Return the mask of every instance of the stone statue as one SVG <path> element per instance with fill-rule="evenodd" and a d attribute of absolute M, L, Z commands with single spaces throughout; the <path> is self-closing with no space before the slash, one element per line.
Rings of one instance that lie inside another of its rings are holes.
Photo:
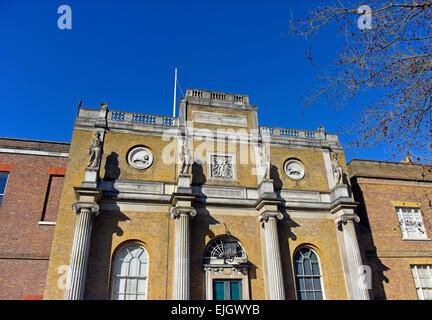
<path fill-rule="evenodd" d="M 102 142 L 100 139 L 100 133 L 95 131 L 95 135 L 91 145 L 89 149 L 90 160 L 89 161 L 88 168 L 98 168 L 100 164 L 100 160 L 102 152 Z"/>
<path fill-rule="evenodd" d="M 192 158 L 188 147 L 186 139 L 185 138 L 182 144 L 180 156 L 182 163 L 180 173 L 183 174 L 189 174 L 191 163 Z"/>
<path fill-rule="evenodd" d="M 270 166 L 271 168 L 270 158 L 266 147 L 261 147 L 260 152 L 260 156 L 261 166 L 264 170 L 262 180 L 269 180 L 270 178 Z"/>
<path fill-rule="evenodd" d="M 336 185 L 343 184 L 343 170 L 338 161 L 338 156 L 336 153 L 333 157 L 332 162 L 333 172 L 335 180 Z"/>

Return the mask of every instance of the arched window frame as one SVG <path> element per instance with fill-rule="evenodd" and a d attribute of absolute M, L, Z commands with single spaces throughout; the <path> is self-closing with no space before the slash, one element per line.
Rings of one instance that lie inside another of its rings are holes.
<path fill-rule="evenodd" d="M 116 282 L 118 278 L 116 272 L 120 262 L 119 259 L 120 255 L 125 249 L 129 247 L 138 246 L 143 249 L 143 253 L 144 251 L 147 257 L 143 259 L 147 264 L 147 272 L 145 276 L 135 276 L 125 275 L 120 277 L 126 277 L 126 279 L 145 279 L 144 292 L 145 293 L 141 293 L 137 290 L 135 293 L 136 296 L 142 294 L 143 298 L 138 300 L 148 300 L 148 281 L 150 261 L 150 257 L 149 252 L 142 242 L 136 241 L 129 241 L 119 245 L 114 252 L 112 256 L 112 267 L 110 283 L 110 297 L 113 301 L 115 298 L 115 294 Z M 125 292 L 123 292 L 124 298 L 125 301 Z M 138 288 L 138 283 L 135 287 Z M 124 284 L 126 285 L 127 280 Z M 141 252 L 140 256 L 143 254 Z M 119 298 L 115 300 L 120 300 Z"/>
<path fill-rule="evenodd" d="M 293 267 L 295 280 L 296 296 L 297 300 L 299 300 L 299 291 L 300 291 L 298 283 L 298 277 L 299 279 L 296 269 L 296 257 L 299 251 L 305 249 L 309 250 L 313 252 L 317 258 L 318 265 L 319 269 L 319 276 L 322 295 L 322 300 L 326 300 L 326 296 L 323 278 L 323 272 L 322 265 L 320 260 L 320 256 L 315 248 L 314 248 L 310 246 L 304 245 L 299 247 L 294 251 L 293 258 Z M 310 277 L 315 277 L 312 275 L 310 275 Z"/>
<path fill-rule="evenodd" d="M 212 243 L 223 241 L 227 237 L 224 235 L 215 238 L 209 241 L 206 246 L 203 255 L 203 266 L 205 274 L 205 299 L 209 300 L 213 300 L 213 288 L 214 280 L 241 280 L 241 300 L 250 300 L 249 289 L 249 266 L 246 252 L 238 239 L 232 238 L 237 242 L 238 246 L 242 250 L 236 256 L 230 259 L 226 259 L 218 257 L 207 256 Z"/>

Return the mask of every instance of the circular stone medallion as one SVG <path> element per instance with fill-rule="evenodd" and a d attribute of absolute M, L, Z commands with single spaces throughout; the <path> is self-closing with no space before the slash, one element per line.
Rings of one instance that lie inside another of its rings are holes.
<path fill-rule="evenodd" d="M 144 147 L 137 147 L 132 149 L 129 153 L 127 158 L 129 165 L 136 169 L 141 170 L 148 169 L 146 168 L 150 167 L 153 162 L 153 156 L 150 150 Z"/>
<path fill-rule="evenodd" d="M 305 169 L 303 165 L 300 161 L 296 160 L 287 160 L 284 166 L 284 170 L 288 177 L 294 180 L 299 180 L 303 178 L 305 174 Z"/>

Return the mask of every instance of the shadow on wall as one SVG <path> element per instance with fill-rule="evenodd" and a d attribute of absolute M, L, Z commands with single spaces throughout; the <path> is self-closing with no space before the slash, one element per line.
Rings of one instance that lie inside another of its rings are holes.
<path fill-rule="evenodd" d="M 292 229 L 300 226 L 299 224 L 292 220 L 286 211 L 283 206 L 279 209 L 283 214 L 284 218 L 278 222 L 279 238 L 281 258 L 282 263 L 283 275 L 285 291 L 285 295 L 287 300 L 296 300 L 295 283 L 295 276 L 294 274 L 289 242 L 290 240 L 295 241 L 297 238 Z"/>
<path fill-rule="evenodd" d="M 114 234 L 117 236 L 122 236 L 123 232 L 118 223 L 131 219 L 121 212 L 119 207 L 113 202 L 106 201 L 110 206 L 109 210 L 105 210 L 100 212 L 99 216 L 94 219 L 91 242 L 87 272 L 86 288 L 85 293 L 85 299 L 92 300 L 101 300 L 110 299 L 111 295 L 109 285 L 111 282 L 110 268 L 111 270 L 111 255 L 113 238 Z M 106 157 L 105 168 L 105 172 L 103 180 L 110 181 L 114 187 L 114 181 L 120 176 L 121 171 L 119 167 L 118 154 L 113 152 Z M 118 190 L 113 189 L 112 195 L 118 194 Z"/>
<path fill-rule="evenodd" d="M 190 245 L 190 287 L 191 285 L 190 294 L 191 300 L 201 300 L 205 299 L 205 273 L 203 267 L 203 257 L 206 245 L 207 245 L 206 239 L 212 239 L 216 237 L 215 233 L 210 228 L 211 225 L 221 224 L 220 222 L 212 217 L 207 209 L 203 206 L 196 206 L 197 214 L 191 221 L 190 230 L 190 243 L 194 245 Z"/>
<path fill-rule="evenodd" d="M 275 165 L 271 165 L 270 170 L 270 177 L 273 181 L 274 190 L 281 190 L 283 186 L 283 183 L 281 179 L 279 174 L 278 169 Z"/>
<path fill-rule="evenodd" d="M 204 185 L 206 182 L 206 177 L 204 173 L 203 166 L 202 162 L 198 160 L 192 164 L 191 172 L 192 174 L 192 180 L 191 184 L 194 185 Z"/>
<path fill-rule="evenodd" d="M 356 226 L 356 230 L 363 263 L 371 267 L 372 275 L 371 283 L 372 287 L 369 291 L 370 299 L 377 300 L 385 300 L 387 299 L 384 287 L 384 283 L 389 283 L 389 279 L 385 276 L 384 272 L 390 270 L 390 268 L 383 264 L 377 254 L 377 249 L 374 243 L 366 208 L 364 204 L 364 197 L 361 188 L 354 179 L 352 182 L 352 191 L 354 195 L 354 200 L 359 203 L 357 209 L 357 213 L 360 218 L 360 222 Z"/>

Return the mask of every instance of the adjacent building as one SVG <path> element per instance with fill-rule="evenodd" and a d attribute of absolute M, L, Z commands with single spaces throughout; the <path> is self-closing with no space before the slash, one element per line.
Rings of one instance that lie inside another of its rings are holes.
<path fill-rule="evenodd" d="M 432 231 L 432 182 L 431 167 L 421 166 L 408 160 L 403 162 L 391 162 L 364 160 L 351 160 L 348 165 L 355 200 L 359 203 L 357 211 L 360 218 L 359 229 L 359 237 L 365 256 L 365 263 L 371 267 L 372 274 L 371 283 L 374 299 L 432 299 L 432 245 L 431 241 Z"/>
<path fill-rule="evenodd" d="M 59 203 L 61 198 L 66 165 L 69 149 L 69 143 L 0 138 L 0 235 L 0 299 L 42 299 L 44 291 L 52 242 L 56 223 Z"/>

